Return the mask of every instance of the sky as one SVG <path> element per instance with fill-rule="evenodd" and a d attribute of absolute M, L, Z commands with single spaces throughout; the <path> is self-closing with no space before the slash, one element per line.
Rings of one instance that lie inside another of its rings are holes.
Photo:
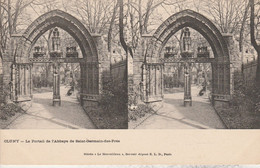
<path fill-rule="evenodd" d="M 161 7 L 163 6 L 159 6 L 153 11 L 154 15 L 152 15 L 150 20 L 152 20 L 152 18 L 156 18 L 160 17 L 160 21 L 155 22 L 151 23 L 154 24 L 149 28 L 151 29 L 155 29 L 165 20 L 176 12 L 182 9 L 191 9 L 197 11 L 198 11 L 198 6 L 202 4 L 202 0 L 166 0 L 169 2 L 173 2 L 180 1 L 180 3 L 179 3 L 181 7 L 175 5 L 175 7 L 171 6 L 167 6 Z M 72 3 L 76 0 L 55 0 L 55 2 L 50 7 L 53 9 L 68 10 L 68 13 L 70 13 L 79 19 L 80 19 L 80 16 L 74 13 L 71 13 L 70 10 L 75 3 Z M 41 6 L 40 5 L 36 6 L 34 5 L 32 6 L 28 6 L 25 10 L 26 12 L 30 17 L 31 18 L 27 26 L 33 21 L 46 11 L 47 13 L 47 9 L 45 9 Z M 146 5 L 147 0 L 142 0 L 142 4 L 144 8 Z M 52 0 L 46 0 L 44 1 L 48 1 L 52 2 Z M 25 25 L 22 29 L 26 29 Z M 37 3 L 37 1 L 41 2 L 40 0 L 36 0 Z M 203 13 L 201 10 L 200 13 L 201 11 L 203 15 Z M 126 2 L 126 0 L 123 1 Z"/>

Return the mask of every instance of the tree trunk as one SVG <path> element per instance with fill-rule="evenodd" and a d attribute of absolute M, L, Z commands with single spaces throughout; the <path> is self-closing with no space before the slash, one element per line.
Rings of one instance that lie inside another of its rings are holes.
<path fill-rule="evenodd" d="M 243 52 L 243 48 L 244 36 L 244 30 L 246 19 L 249 17 L 247 17 L 250 5 L 250 3 L 248 3 L 245 10 L 241 26 L 239 40 L 239 48 L 240 52 Z"/>
<path fill-rule="evenodd" d="M 147 7 L 146 11 L 143 25 L 143 29 L 144 33 L 147 33 L 148 27 L 148 23 L 150 15 L 151 5 L 152 7 L 152 1 L 148 1 L 147 3 Z"/>
<path fill-rule="evenodd" d="M 256 86 L 260 86 L 260 45 L 257 44 L 255 37 L 255 25 L 254 21 L 255 17 L 255 13 L 253 12 L 255 12 L 254 7 L 255 7 L 254 0 L 250 0 L 250 6 L 251 10 L 250 19 L 250 32 L 251 42 L 253 46 L 257 52 L 257 62 L 256 79 Z"/>
<path fill-rule="evenodd" d="M 142 17 L 142 11 L 141 0 L 139 0 L 138 4 L 139 10 L 139 24 L 140 34 L 142 37 L 143 32 L 143 28 Z"/>
<path fill-rule="evenodd" d="M 247 17 L 250 5 L 250 3 L 248 3 L 245 10 L 241 26 L 239 40 L 239 50 L 241 54 L 241 70 L 243 74 L 244 68 L 243 62 L 244 58 L 244 50 L 243 46 L 244 42 L 244 30 L 246 19 L 249 17 Z"/>
<path fill-rule="evenodd" d="M 11 9 L 11 2 L 12 1 L 8 0 L 8 21 L 9 27 L 8 25 L 9 29 L 9 34 L 11 37 L 12 31 L 12 22 Z"/>
<path fill-rule="evenodd" d="M 124 34 L 123 29 L 124 31 L 123 18 L 124 18 L 123 13 L 123 0 L 118 0 L 118 3 L 120 7 L 119 18 L 119 27 L 120 35 L 119 33 L 120 37 L 120 42 L 126 53 L 131 53 L 129 54 L 133 57 L 132 49 L 127 45 L 124 38 Z"/>
<path fill-rule="evenodd" d="M 109 29 L 108 34 L 108 51 L 111 52 L 111 48 L 112 36 L 112 32 L 114 23 L 116 16 L 116 12 L 118 7 L 118 3 L 117 2 L 114 8 L 113 13 L 111 20 Z"/>
<path fill-rule="evenodd" d="M 258 50 L 257 55 L 257 64 L 256 77 L 256 86 L 260 87 L 260 50 Z"/>
<path fill-rule="evenodd" d="M 3 45 L 3 35 L 2 30 L 3 32 L 2 28 L 3 30 L 2 22 L 3 16 L 1 16 L 2 14 L 2 9 L 0 6 L 0 34 L 1 42 L 0 46 L 1 44 L 0 49 L 0 59 L 2 59 Z M 2 0 L 0 0 L 0 3 L 2 3 Z"/>

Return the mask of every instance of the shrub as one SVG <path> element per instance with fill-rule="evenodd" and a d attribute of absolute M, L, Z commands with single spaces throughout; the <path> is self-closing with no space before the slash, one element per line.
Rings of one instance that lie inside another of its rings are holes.
<path fill-rule="evenodd" d="M 16 114 L 14 113 L 23 112 L 22 108 L 17 105 L 13 103 L 8 103 L 6 104 L 2 104 L 0 107 L 0 119 L 5 120 L 6 120 L 10 117 L 14 116 Z"/>
<path fill-rule="evenodd" d="M 129 109 L 128 112 L 128 121 L 134 120 L 134 121 L 145 116 L 145 115 L 150 113 L 151 114 L 155 113 L 155 111 L 149 106 L 145 104 L 138 104 L 135 109 Z"/>
<path fill-rule="evenodd" d="M 104 83 L 104 84 L 100 100 L 99 99 L 99 104 L 102 109 L 107 112 L 111 114 L 117 113 L 121 113 L 127 111 L 127 105 L 128 101 L 127 92 L 127 87 L 126 82 L 117 82 L 111 79 L 105 82 Z"/>
<path fill-rule="evenodd" d="M 99 103 L 99 107 L 100 108 L 91 110 L 89 113 L 93 121 L 97 126 L 98 128 L 105 129 L 125 129 L 128 127 L 127 112 L 127 91 L 126 84 L 127 83 L 123 82 L 114 81 L 111 79 L 104 81 L 103 89 L 98 102 Z"/>
<path fill-rule="evenodd" d="M 241 74 L 237 73 L 234 77 L 235 83 L 234 88 L 234 92 L 232 98 L 230 102 L 232 107 L 233 107 L 242 113 L 245 112 L 255 113 L 259 113 L 260 109 L 260 87 L 255 84 L 250 85 L 246 86 L 244 83 L 244 81 Z"/>

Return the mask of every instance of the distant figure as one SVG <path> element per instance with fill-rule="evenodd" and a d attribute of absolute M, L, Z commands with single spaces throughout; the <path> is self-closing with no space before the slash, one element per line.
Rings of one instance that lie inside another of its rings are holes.
<path fill-rule="evenodd" d="M 199 96 L 203 96 L 206 91 L 206 86 L 202 86 L 204 87 L 200 90 L 199 95 Z"/>
<path fill-rule="evenodd" d="M 68 90 L 67 95 L 67 96 L 71 96 L 74 91 L 74 87 L 70 86 L 72 87 Z"/>
<path fill-rule="evenodd" d="M 203 94 L 207 91 L 206 90 L 207 83 L 204 77 L 204 82 L 202 84 L 202 88 L 199 93 L 199 96 L 205 95 Z"/>

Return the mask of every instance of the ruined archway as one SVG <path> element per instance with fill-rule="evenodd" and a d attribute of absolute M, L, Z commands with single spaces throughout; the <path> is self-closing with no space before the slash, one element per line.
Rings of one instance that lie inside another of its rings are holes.
<path fill-rule="evenodd" d="M 99 72 L 98 53 L 95 39 L 85 27 L 78 19 L 71 15 L 67 13 L 60 10 L 54 10 L 44 14 L 39 17 L 29 26 L 18 40 L 16 40 L 17 46 L 14 50 L 14 55 L 15 59 L 12 70 L 12 82 L 13 80 L 12 94 L 13 100 L 17 102 L 30 100 L 32 93 L 32 88 L 31 71 L 32 63 L 30 60 L 30 53 L 34 45 L 41 35 L 42 35 L 47 31 L 53 28 L 58 27 L 64 30 L 70 34 L 74 38 L 78 44 L 81 50 L 83 57 L 83 61 L 80 61 L 81 73 L 81 90 L 80 92 L 82 100 L 95 99 L 99 92 L 99 87 L 100 77 Z"/>
<path fill-rule="evenodd" d="M 184 10 L 171 16 L 162 23 L 155 32 L 155 33 L 146 40 L 148 44 L 146 50 L 145 48 L 146 53 L 144 54 L 143 79 L 143 88 L 145 96 L 144 97 L 145 102 L 150 102 L 159 101 L 163 99 L 163 80 L 162 74 L 163 68 L 162 55 L 162 50 L 167 42 L 170 38 L 174 34 L 181 29 L 185 27 L 190 27 L 194 29 L 200 33 L 208 42 L 213 50 L 214 56 L 214 61 L 211 63 L 212 67 L 212 73 L 213 81 L 212 87 L 213 89 L 212 94 L 213 102 L 218 101 L 226 101 L 230 98 L 231 90 L 230 59 L 228 46 L 225 38 L 211 21 L 204 16 L 198 13 L 191 10 Z M 156 77 L 153 79 L 150 77 Z"/>

